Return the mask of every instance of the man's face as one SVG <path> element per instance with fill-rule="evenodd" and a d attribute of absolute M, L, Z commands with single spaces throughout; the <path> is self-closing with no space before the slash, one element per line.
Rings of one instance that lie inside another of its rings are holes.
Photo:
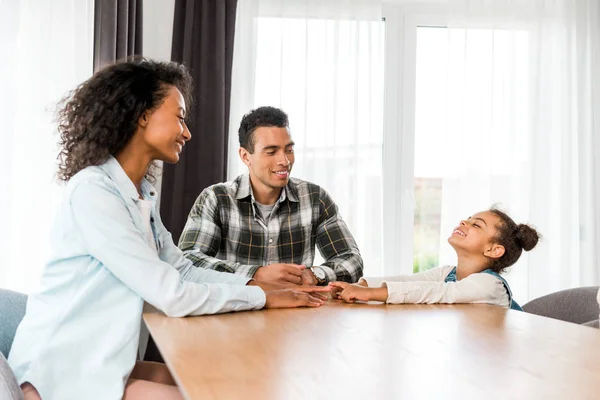
<path fill-rule="evenodd" d="M 249 168 L 250 177 L 254 191 L 271 191 L 275 189 L 281 189 L 288 183 L 291 170 L 294 163 L 294 143 L 291 138 L 288 128 L 282 127 L 258 127 L 253 134 L 254 152 L 252 153 L 240 146 L 239 154 L 242 160 Z"/>

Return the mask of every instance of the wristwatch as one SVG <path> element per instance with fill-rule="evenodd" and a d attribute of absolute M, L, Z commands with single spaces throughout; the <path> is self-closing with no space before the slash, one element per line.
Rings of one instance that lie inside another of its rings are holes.
<path fill-rule="evenodd" d="M 316 267 L 311 267 L 311 271 L 312 271 L 317 281 L 317 285 L 322 285 L 326 283 L 327 278 L 325 273 L 322 268 Z"/>

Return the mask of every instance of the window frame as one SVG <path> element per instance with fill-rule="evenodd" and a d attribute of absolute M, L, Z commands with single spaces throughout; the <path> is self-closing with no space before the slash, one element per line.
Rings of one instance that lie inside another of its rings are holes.
<path fill-rule="evenodd" d="M 382 11 L 386 23 L 385 46 L 384 91 L 383 162 L 383 180 L 384 216 L 383 235 L 384 263 L 383 270 L 385 275 L 413 274 L 414 228 L 415 196 L 414 190 L 416 83 L 417 28 L 421 26 L 430 26 L 447 27 L 446 3 L 442 1 L 435 1 L 424 3 L 397 1 L 384 4 Z"/>

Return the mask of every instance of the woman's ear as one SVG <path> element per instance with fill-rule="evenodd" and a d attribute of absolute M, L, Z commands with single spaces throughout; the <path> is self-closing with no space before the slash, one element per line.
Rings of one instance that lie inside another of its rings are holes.
<path fill-rule="evenodd" d="M 499 258 L 503 256 L 505 252 L 505 247 L 501 245 L 497 244 L 492 244 L 490 248 L 484 252 L 484 255 L 490 258 L 494 258 L 495 259 Z"/>
<path fill-rule="evenodd" d="M 138 124 L 143 127 L 145 128 L 148 124 L 149 119 L 149 115 L 147 111 L 145 111 L 140 117 L 138 121 Z"/>

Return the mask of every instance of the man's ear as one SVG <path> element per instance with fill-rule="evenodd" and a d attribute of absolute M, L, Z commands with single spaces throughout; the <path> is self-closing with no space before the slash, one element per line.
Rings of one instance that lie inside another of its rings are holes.
<path fill-rule="evenodd" d="M 145 128 L 148 124 L 149 120 L 149 114 L 146 110 L 140 117 L 138 121 L 138 124 L 143 127 Z"/>
<path fill-rule="evenodd" d="M 250 157 L 249 159 L 250 152 L 246 149 L 245 148 L 240 146 L 238 151 L 240 158 L 245 165 L 249 167 L 251 164 Z"/>
<path fill-rule="evenodd" d="M 505 247 L 501 245 L 497 244 L 492 244 L 490 248 L 484 252 L 484 255 L 488 257 L 496 259 L 501 257 L 504 255 L 505 251 Z"/>

